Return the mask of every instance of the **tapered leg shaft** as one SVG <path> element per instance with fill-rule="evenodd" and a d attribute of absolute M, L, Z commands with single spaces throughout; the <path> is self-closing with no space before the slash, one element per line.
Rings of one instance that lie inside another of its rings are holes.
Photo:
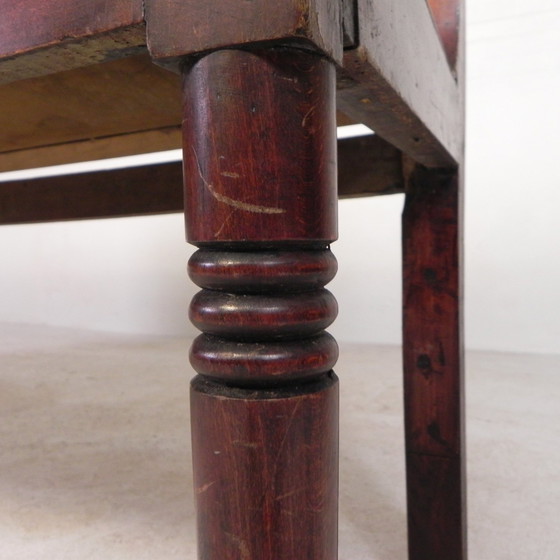
<path fill-rule="evenodd" d="M 193 380 L 191 395 L 194 474 L 197 505 L 199 559 L 209 560 L 337 560 L 338 411 L 338 382 L 332 370 L 338 352 L 335 340 L 324 331 L 337 315 L 336 301 L 324 286 L 336 273 L 336 261 L 327 247 L 336 237 L 336 132 L 334 116 L 334 69 L 325 58 L 295 49 L 278 48 L 250 52 L 230 50 L 211 53 L 184 70 L 184 151 L 186 216 L 189 241 L 200 247 L 189 263 L 189 275 L 202 289 L 192 301 L 189 317 L 202 332 L 191 349 L 191 362 L 200 375 Z"/>
<path fill-rule="evenodd" d="M 463 410 L 464 406 L 463 383 L 461 248 L 461 199 L 459 174 L 454 171 L 430 170 L 418 166 L 412 175 L 407 193 L 403 221 L 403 236 L 404 292 L 403 297 L 405 418 L 407 470 L 409 553 L 410 560 L 466 560 L 464 443 Z"/>

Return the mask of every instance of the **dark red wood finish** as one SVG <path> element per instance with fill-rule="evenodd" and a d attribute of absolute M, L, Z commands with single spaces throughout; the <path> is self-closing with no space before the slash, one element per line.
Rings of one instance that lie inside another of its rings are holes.
<path fill-rule="evenodd" d="M 41 3 L 36 0 L 19 0 L 15 2 L 8 0 L 0 0 L 0 57 L 14 56 L 35 49 L 115 30 L 120 28 L 143 23 L 143 8 L 141 0 L 88 0 L 88 2 L 77 2 L 73 0 L 49 0 Z"/>
<path fill-rule="evenodd" d="M 179 212 L 184 210 L 182 186 L 183 179 L 182 165 L 179 161 L 130 168 L 34 179 L 0 182 L 0 224 L 10 224 L 98 218 Z M 338 140 L 338 197 L 350 197 L 389 194 L 405 191 L 400 152 L 375 135 Z M 313 259 L 324 261 L 325 269 L 315 281 L 315 285 L 325 285 L 336 272 L 336 262 L 332 254 L 290 253 L 275 253 L 273 258 L 260 255 L 256 259 L 273 259 L 264 275 L 257 278 L 251 289 L 258 289 L 262 285 L 273 284 L 281 290 L 283 274 L 290 274 L 290 289 L 294 289 L 297 282 L 303 282 L 320 264 Z M 205 282 L 212 285 L 211 269 L 217 271 L 219 267 L 236 264 L 228 253 L 220 265 L 218 254 L 212 254 L 217 260 L 207 264 L 206 272 L 191 270 L 193 281 L 197 283 L 196 274 L 206 274 Z M 237 278 L 245 285 L 258 271 L 246 261 L 229 279 Z M 293 263 L 285 270 L 280 270 L 288 261 Z M 219 283 L 220 271 L 215 278 Z M 297 267 L 291 273 L 290 266 Z"/>
<path fill-rule="evenodd" d="M 331 251 L 273 251 L 253 253 L 237 253 L 214 251 L 210 253 L 205 251 L 196 251 L 189 261 L 189 276 L 198 286 L 216 290 L 226 290 L 231 293 L 246 292 L 256 293 L 273 291 L 304 292 L 321 288 L 333 279 L 337 271 L 337 262 Z"/>
<path fill-rule="evenodd" d="M 324 58 L 292 49 L 279 48 L 253 52 L 233 50 L 218 51 L 203 58 L 186 72 L 184 83 L 184 131 L 185 201 L 187 208 L 197 209 L 188 215 L 187 226 L 188 241 L 195 244 L 214 242 L 234 243 L 244 241 L 271 243 L 282 241 L 325 244 L 336 238 L 336 137 L 334 88 L 335 78 L 333 65 Z"/>
<path fill-rule="evenodd" d="M 326 54 L 339 63 L 342 56 L 342 3 L 338 0 L 231 0 L 183 0 L 179 1 L 144 0 L 148 35 L 148 46 L 153 57 L 157 60 L 178 58 L 186 54 L 205 52 L 232 47 L 254 46 L 263 42 L 288 45 L 299 44 Z M 186 21 L 189 29 L 185 30 Z"/>
<path fill-rule="evenodd" d="M 143 0 L 89 0 L 83 3 L 72 0 L 0 0 L 0 85 L 82 67 L 141 53 L 146 51 L 146 39 L 143 4 Z M 95 111 L 95 102 L 87 99 L 87 111 Z M 53 122 L 49 121 L 45 127 L 52 126 Z"/>
<path fill-rule="evenodd" d="M 404 193 L 403 153 L 375 133 L 376 135 L 342 139 L 337 141 L 338 179 L 339 198 Z"/>
<path fill-rule="evenodd" d="M 200 335 L 193 343 L 190 355 L 191 364 L 199 373 L 239 387 L 276 386 L 293 382 L 305 381 L 322 376 L 333 368 L 338 358 L 338 346 L 334 338 L 325 331 L 307 338 L 303 342 L 299 340 L 284 340 L 280 342 L 268 341 L 264 344 L 260 342 L 249 342 L 232 340 L 205 334 Z"/>
<path fill-rule="evenodd" d="M 337 316 L 337 303 L 329 290 L 319 289 L 309 293 L 255 294 L 233 294 L 225 292 L 217 293 L 211 290 L 203 290 L 193 297 L 190 308 L 190 320 L 197 328 L 209 334 L 234 338 L 240 341 L 253 340 L 256 336 L 261 340 L 293 339 L 310 336 L 328 327 Z"/>
<path fill-rule="evenodd" d="M 191 364 L 201 374 L 193 381 L 191 394 L 194 472 L 197 503 L 199 558 L 205 560 L 337 560 L 337 516 L 338 384 L 332 370 L 339 352 L 335 340 L 324 331 L 338 313 L 335 299 L 323 287 L 336 273 L 336 262 L 327 245 L 336 238 L 336 154 L 334 88 L 334 69 L 325 58 L 295 49 L 279 48 L 249 52 L 232 50 L 212 53 L 185 69 L 184 155 L 187 239 L 201 248 L 189 261 L 189 274 L 202 289 L 191 302 L 190 318 L 203 331 L 191 348 Z"/>
<path fill-rule="evenodd" d="M 178 212 L 183 210 L 183 194 L 181 189 L 182 175 L 181 165 L 179 162 L 111 170 L 6 182 L 0 182 L 0 224 L 11 224 L 84 219 Z"/>
<path fill-rule="evenodd" d="M 335 376 L 330 374 L 314 382 L 296 385 L 291 388 L 261 390 L 232 388 L 198 377 L 193 381 L 191 407 L 192 413 L 193 455 L 195 459 L 194 481 L 197 504 L 199 559 L 207 560 L 337 560 L 338 418 L 338 384 Z"/>
<path fill-rule="evenodd" d="M 463 388 L 461 250 L 462 215 L 458 172 L 453 170 L 429 170 L 418 166 L 411 175 L 403 216 L 403 254 L 404 268 L 403 321 L 405 416 L 407 468 L 409 548 L 411 560 L 466 560 L 464 465 Z"/>

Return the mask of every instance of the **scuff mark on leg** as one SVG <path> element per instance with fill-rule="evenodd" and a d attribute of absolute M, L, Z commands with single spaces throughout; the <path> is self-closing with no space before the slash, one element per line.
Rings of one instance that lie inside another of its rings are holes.
<path fill-rule="evenodd" d="M 231 218 L 235 213 L 238 210 L 234 209 L 228 214 L 228 215 L 218 230 L 214 235 L 215 239 L 219 238 L 219 237 L 223 230 L 229 222 Z"/>
<path fill-rule="evenodd" d="M 306 490 L 306 488 L 305 487 L 301 487 L 293 490 L 289 492 L 283 494 L 274 498 L 275 501 L 280 501 L 292 496 L 298 493 L 300 493 Z"/>
<path fill-rule="evenodd" d="M 226 535 L 234 542 L 238 549 L 240 554 L 240 560 L 250 560 L 250 552 L 249 547 L 245 539 L 231 533 L 225 532 Z"/>
<path fill-rule="evenodd" d="M 281 208 L 264 206 L 247 203 L 230 198 L 215 191 L 212 185 L 207 183 L 206 185 L 209 191 L 214 197 L 217 200 L 234 208 L 254 213 L 273 214 L 283 214 L 287 211 Z"/>
<path fill-rule="evenodd" d="M 213 197 L 220 202 L 239 210 L 255 213 L 270 214 L 282 214 L 287 213 L 285 209 L 252 204 L 236 200 L 217 192 L 213 186 L 204 178 L 195 149 L 192 147 L 198 170 L 199 175 L 204 184 Z"/>
<path fill-rule="evenodd" d="M 216 483 L 216 481 L 212 481 L 212 482 L 207 483 L 196 489 L 196 494 L 199 495 L 205 492 L 212 486 Z"/>
<path fill-rule="evenodd" d="M 307 122 L 308 117 L 315 111 L 316 107 L 314 106 L 312 106 L 307 112 L 303 118 L 301 124 L 302 127 L 305 127 Z"/>
<path fill-rule="evenodd" d="M 248 448 L 257 449 L 262 445 L 256 442 L 250 442 L 238 440 L 233 440 L 232 443 L 235 446 L 240 447 L 244 447 Z"/>

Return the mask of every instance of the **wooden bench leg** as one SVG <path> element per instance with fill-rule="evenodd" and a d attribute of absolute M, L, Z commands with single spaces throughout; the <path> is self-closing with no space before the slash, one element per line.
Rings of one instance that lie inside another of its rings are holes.
<path fill-rule="evenodd" d="M 413 173 L 407 190 L 403 222 L 404 292 L 403 296 L 405 421 L 407 466 L 409 560 L 466 560 L 463 400 L 462 296 L 461 275 L 461 176 L 455 171 L 429 170 L 418 166 Z"/>
<path fill-rule="evenodd" d="M 336 317 L 336 300 L 323 286 L 336 274 L 336 261 L 327 247 L 336 237 L 336 138 L 333 66 L 323 57 L 295 49 L 273 48 L 257 51 L 222 50 L 209 54 L 184 69 L 184 140 L 185 196 L 188 240 L 199 247 L 189 264 L 190 277 L 202 288 L 191 303 L 190 318 L 202 332 L 191 349 L 191 362 L 199 374 L 193 381 L 191 394 L 194 479 L 197 504 L 199 559 L 206 560 L 337 560 L 338 407 L 338 382 L 332 370 L 338 352 L 335 340 L 324 330 Z"/>

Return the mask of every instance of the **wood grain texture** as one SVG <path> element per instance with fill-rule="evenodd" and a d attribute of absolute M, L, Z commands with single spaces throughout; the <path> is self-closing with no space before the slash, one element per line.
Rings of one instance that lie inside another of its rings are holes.
<path fill-rule="evenodd" d="M 464 461 L 462 457 L 443 457 L 411 453 L 407 457 L 408 522 L 409 560 L 466 560 L 467 550 L 465 520 L 466 513 L 464 509 L 465 493 L 464 483 L 465 479 Z"/>
<path fill-rule="evenodd" d="M 343 67 L 348 82 L 340 82 L 337 100 L 340 109 L 359 122 L 367 124 L 386 140 L 423 165 L 434 167 L 442 167 L 457 164 L 460 160 L 463 147 L 463 133 L 459 101 L 459 89 L 451 71 L 425 1 L 410 0 L 395 2 L 391 0 L 359 0 L 358 5 L 360 44 L 358 48 L 345 51 Z"/>
<path fill-rule="evenodd" d="M 194 479 L 198 526 L 198 552 L 200 560 L 337 560 L 338 420 L 338 384 L 335 376 L 331 374 L 317 381 L 289 388 L 269 390 L 233 389 L 197 376 L 192 383 L 191 397 Z"/>
<path fill-rule="evenodd" d="M 5 152 L 0 152 L 0 172 L 38 168 L 80 162 L 87 162 L 104 159 L 177 149 L 181 148 L 181 129 L 177 125 L 163 128 L 130 133 L 120 134 L 65 143 Z"/>
<path fill-rule="evenodd" d="M 196 371 L 203 375 L 237 387 L 247 387 L 256 388 L 270 386 L 278 387 L 286 384 L 306 382 L 320 377 L 333 368 L 338 358 L 338 346 L 334 338 L 325 331 L 301 340 L 290 340 L 259 342 L 242 342 L 205 334 L 199 335 L 193 343 L 190 353 L 190 363 Z"/>
<path fill-rule="evenodd" d="M 219 242 L 235 243 L 250 239 L 254 242 L 298 241 L 310 240 L 328 242 L 336 239 L 336 130 L 335 125 L 334 68 L 326 59 L 306 52 L 279 48 L 252 52 L 229 50 L 215 52 L 203 58 L 185 73 L 184 86 L 185 107 L 183 124 L 184 136 L 185 195 L 187 208 L 196 208 L 187 221 L 187 236 L 190 243 Z"/>
<path fill-rule="evenodd" d="M 28 223 L 184 212 L 181 162 L 168 163 L 97 172 L 23 180 L 0 182 L 0 224 Z M 340 140 L 338 146 L 339 197 L 369 196 L 404 192 L 404 182 L 400 152 L 375 136 Z M 82 143 L 63 144 L 40 150 L 30 150 L 0 154 L 0 171 L 5 164 L 8 171 L 12 168 L 39 167 L 45 163 L 57 164 L 90 159 L 141 153 L 148 148 L 159 150 L 176 148 L 181 136 L 177 129 L 171 128 Z M 276 255 L 278 268 L 270 267 L 260 277 L 256 267 L 246 261 L 244 273 L 239 267 L 228 279 L 228 290 L 235 291 L 235 281 L 252 291 L 261 290 L 272 283 L 280 291 L 285 282 L 291 290 L 309 288 L 309 274 L 316 287 L 329 281 L 336 270 L 335 257 L 320 257 L 326 267 L 319 276 L 313 276 L 318 269 L 309 253 L 290 252 Z M 195 283 L 204 282 L 213 290 L 221 280 L 220 268 L 241 263 L 228 255 L 229 262 L 213 263 L 214 279 L 210 278 L 210 268 L 191 273 Z M 290 260 L 294 268 L 289 272 L 289 267 L 280 270 L 280 265 L 287 265 Z M 271 256 L 259 255 L 257 259 L 271 259 Z M 196 274 L 201 274 L 206 277 L 197 281 Z M 249 278 L 256 280 L 251 285 Z M 301 288 L 295 288 L 298 281 Z"/>
<path fill-rule="evenodd" d="M 182 145 L 180 121 L 180 111 L 177 111 L 177 125 L 134 132 L 123 130 L 118 134 L 57 144 L 5 151 L 0 147 L 0 172 L 51 166 L 61 164 L 95 160 L 169 150 L 180 149 Z M 400 173 L 395 167 L 400 159 L 400 152 L 382 141 L 379 137 L 364 137 L 353 139 L 349 138 L 338 141 L 339 159 L 339 172 L 343 180 L 343 189 L 347 196 L 356 189 L 365 193 L 378 191 L 382 193 L 394 183 L 403 180 L 394 177 Z M 180 104 L 180 91 L 168 99 L 160 89 L 160 101 L 170 108 Z M 341 126 L 349 124 L 342 114 L 338 114 L 337 119 Z M 157 76 L 146 75 L 146 83 L 154 84 L 157 80 Z M 48 120 L 56 116 L 56 107 L 50 117 L 45 114 L 44 118 Z M 130 122 L 133 128 L 137 128 L 138 122 L 136 118 Z M 97 106 L 92 110 L 96 112 L 102 108 Z M 43 135 L 43 139 L 48 142 L 49 138 Z M 106 119 L 100 118 L 100 123 Z M 0 100 L 2 96 L 0 88 Z"/>
<path fill-rule="evenodd" d="M 409 179 L 403 221 L 403 309 L 403 330 L 405 385 L 405 421 L 407 460 L 408 527 L 409 560 L 467 560 L 464 388 L 463 325 L 463 204 L 464 170 L 462 156 L 457 170 L 427 170 L 417 166 Z M 453 2 L 458 10 L 458 30 L 456 71 L 459 96 L 458 118 L 464 123 L 465 67 L 465 36 L 464 1 Z"/>
<path fill-rule="evenodd" d="M 464 411 L 462 317 L 462 210 L 459 175 L 455 171 L 433 170 L 417 167 L 410 179 L 403 216 L 403 332 L 405 411 L 409 534 L 410 560 L 466 560 L 466 522 L 464 478 Z"/>
<path fill-rule="evenodd" d="M 327 328 L 335 320 L 338 310 L 335 298 L 328 290 L 320 288 L 310 292 L 294 293 L 250 294 L 252 293 L 236 294 L 205 289 L 195 295 L 191 303 L 189 317 L 192 323 L 200 330 L 209 334 L 221 336 L 233 340 L 244 341 L 257 339 L 261 341 L 284 339 L 299 339 L 308 337 Z"/>
<path fill-rule="evenodd" d="M 377 135 L 367 136 L 339 140 L 337 144 L 338 178 L 338 192 L 340 198 L 344 198 L 401 193 L 404 192 L 404 177 L 402 153 L 397 149 Z"/>
<path fill-rule="evenodd" d="M 411 181 L 411 187 L 407 194 L 403 217 L 403 245 L 405 298 L 403 302 L 405 323 L 405 370 L 416 375 L 407 374 L 405 392 L 410 398 L 407 407 L 409 413 L 419 424 L 409 440 L 410 450 L 438 455 L 454 455 L 459 451 L 460 411 L 457 401 L 460 387 L 460 376 L 456 374 L 460 368 L 460 315 L 461 297 L 459 281 L 459 212 L 456 175 L 417 169 Z M 425 401 L 433 403 L 432 407 L 424 406 Z M 455 395 L 455 399 L 446 396 Z"/>
<path fill-rule="evenodd" d="M 173 74 L 155 66 L 147 56 L 138 56 L 56 74 L 45 78 L 36 78 L 2 86 L 0 90 L 0 151 L 4 152 L 57 144 L 179 125 L 181 121 L 180 79 Z"/>
<path fill-rule="evenodd" d="M 273 291 L 277 293 L 288 292 L 298 293 L 312 291 L 321 288 L 333 279 L 337 270 L 337 262 L 333 254 L 328 250 L 318 251 L 296 251 L 263 251 L 256 253 L 249 252 L 237 253 L 222 251 L 196 251 L 189 260 L 188 267 L 189 276 L 194 283 L 201 287 L 213 290 L 220 290 L 230 293 L 264 293 Z"/>
<path fill-rule="evenodd" d="M 181 147 L 181 81 L 180 77 L 153 64 L 147 55 L 139 55 L 7 85 L 0 86 L 0 104 L 3 108 L 0 118 L 0 171 L 6 171 L 128 155 Z M 337 125 L 356 124 L 341 113 L 337 113 Z M 362 151 L 358 143 L 354 149 Z"/>
<path fill-rule="evenodd" d="M 219 248 L 198 250 L 190 259 L 188 268 L 190 277 L 203 289 L 192 299 L 189 316 L 194 325 L 205 333 L 195 340 L 190 355 L 191 363 L 197 372 L 223 382 L 252 387 L 279 385 L 323 376 L 331 370 L 338 356 L 338 348 L 333 338 L 323 331 L 335 320 L 337 312 L 336 299 L 322 287 L 333 278 L 336 271 L 336 261 L 328 249 L 288 250 L 284 247 L 274 250 L 259 250 L 255 247 L 242 251 L 226 251 Z"/>
<path fill-rule="evenodd" d="M 85 3 L 72 0 L 51 0 L 40 2 L 33 0 L 0 0 L 0 83 L 42 75 L 117 58 L 146 47 L 142 0 L 89 0 Z"/>
<path fill-rule="evenodd" d="M 191 402 L 194 473 L 198 524 L 198 553 L 200 560 L 337 560 L 338 418 L 338 388 L 332 369 L 338 355 L 337 343 L 324 330 L 336 316 L 336 301 L 323 286 L 333 277 L 337 265 L 327 246 L 336 236 L 336 191 L 334 71 L 327 59 L 300 50 L 283 48 L 250 52 L 234 51 L 214 52 L 184 70 L 185 109 L 184 136 L 186 212 L 188 239 L 202 248 L 192 257 L 188 271 L 202 290 L 192 301 L 189 317 L 204 333 L 195 340 L 190 354 L 191 364 L 201 374 L 192 383 Z"/>
<path fill-rule="evenodd" d="M 173 59 L 197 53 L 232 47 L 252 46 L 263 42 L 294 45 L 299 43 L 322 52 L 338 61 L 342 60 L 342 21 L 341 6 L 339 0 L 250 0 L 206 0 L 202 3 L 198 0 L 145 0 L 148 46 L 151 54 L 156 60 Z"/>
<path fill-rule="evenodd" d="M 0 224 L 13 224 L 99 218 L 177 212 L 183 210 L 182 171 L 180 163 L 176 163 L 88 173 L 0 183 Z"/>

